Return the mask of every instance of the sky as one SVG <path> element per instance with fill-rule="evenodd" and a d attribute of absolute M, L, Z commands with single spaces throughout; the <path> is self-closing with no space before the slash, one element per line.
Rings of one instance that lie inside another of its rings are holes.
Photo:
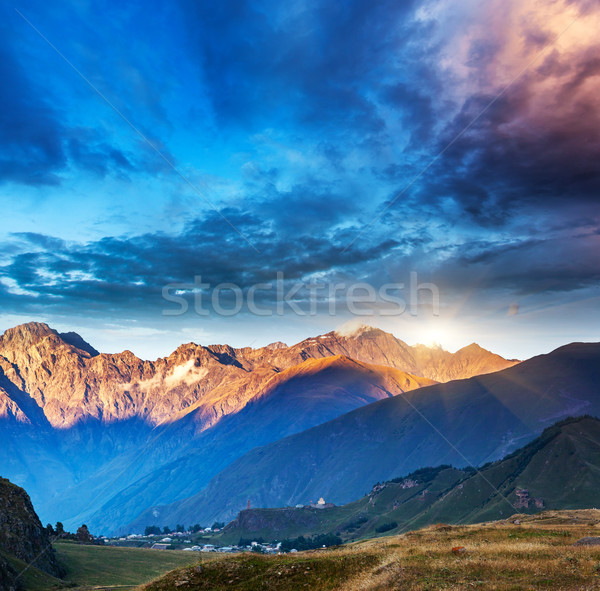
<path fill-rule="evenodd" d="M 387 330 L 409 343 L 438 343 L 451 351 L 474 341 L 509 358 L 525 358 L 573 341 L 598 341 L 600 322 L 600 4 L 591 0 L 452 0 L 244 1 L 102 2 L 17 0 L 0 8 L 0 329 L 36 319 L 61 330 L 76 330 L 102 352 L 130 350 L 147 359 L 168 354 L 184 341 L 258 347 L 277 340 L 291 343 L 357 320 Z"/>

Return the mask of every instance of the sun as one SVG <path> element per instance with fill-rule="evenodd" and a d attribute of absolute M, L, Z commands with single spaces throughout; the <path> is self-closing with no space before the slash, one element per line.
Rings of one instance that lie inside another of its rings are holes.
<path fill-rule="evenodd" d="M 420 341 L 425 345 L 431 347 L 438 347 L 447 348 L 452 341 L 452 332 L 446 325 L 436 323 L 425 326 L 421 334 Z"/>

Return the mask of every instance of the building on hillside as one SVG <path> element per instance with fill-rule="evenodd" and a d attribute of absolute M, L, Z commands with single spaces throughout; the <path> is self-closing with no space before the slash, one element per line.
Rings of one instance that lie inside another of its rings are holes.
<path fill-rule="evenodd" d="M 528 489 L 522 488 L 517 488 L 515 491 L 515 495 L 517 496 L 517 500 L 514 504 L 514 508 L 525 508 L 527 509 L 533 506 L 539 509 L 543 509 L 545 506 L 544 500 L 541 498 L 534 498 L 530 496 Z"/>
<path fill-rule="evenodd" d="M 322 509 L 335 507 L 336 506 L 332 503 L 328 503 L 323 499 L 325 498 L 321 497 L 316 504 L 311 501 L 309 507 L 313 508 Z"/>
<path fill-rule="evenodd" d="M 165 543 L 154 543 L 151 547 L 151 549 L 164 550 L 165 550 L 168 548 L 169 544 Z"/>

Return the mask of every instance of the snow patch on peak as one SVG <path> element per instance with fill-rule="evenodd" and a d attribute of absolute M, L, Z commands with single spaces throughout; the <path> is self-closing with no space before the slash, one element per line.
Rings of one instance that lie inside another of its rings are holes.
<path fill-rule="evenodd" d="M 366 332 L 373 330 L 373 327 L 365 324 L 359 320 L 355 319 L 347 322 L 335 329 L 334 333 L 338 336 L 344 337 L 346 338 L 357 337 Z"/>

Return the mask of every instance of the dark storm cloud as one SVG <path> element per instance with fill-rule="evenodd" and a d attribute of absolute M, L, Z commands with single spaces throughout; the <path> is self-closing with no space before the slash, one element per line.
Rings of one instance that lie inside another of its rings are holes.
<path fill-rule="evenodd" d="M 55 95 L 47 83 L 46 72 L 41 71 L 36 51 L 55 58 L 53 66 L 66 67 L 52 51 L 11 7 L 0 9 L 0 102 L 0 183 L 12 182 L 34 186 L 60 185 L 63 174 L 70 170 L 88 172 L 101 177 L 112 174 L 125 178 L 131 172 L 164 169 L 164 163 L 153 164 L 157 159 L 155 153 L 148 159 L 147 146 L 140 146 L 140 155 L 134 156 L 126 153 L 109 138 L 105 130 L 92 126 L 74 126 L 70 121 L 69 106 L 64 105 L 72 83 L 89 93 L 94 94 L 74 71 L 67 70 L 69 83 L 61 91 L 65 96 Z M 153 137 L 151 141 L 172 159 L 168 151 Z M 39 7 L 30 6 L 28 10 L 39 18 Z M 26 43 L 27 52 L 22 51 Z"/>
<path fill-rule="evenodd" d="M 505 290 L 521 296 L 544 294 L 555 292 L 570 292 L 590 288 L 597 288 L 600 283 L 600 258 L 592 255 L 600 250 L 600 235 L 596 231 L 564 237 L 539 238 L 514 241 L 508 244 L 469 244 L 462 247 L 435 272 L 434 276 L 440 285 L 455 290 L 472 284 L 481 289 Z"/>
<path fill-rule="evenodd" d="M 20 235 L 31 247 L 14 255 L 10 263 L 0 268 L 0 278 L 7 280 L 0 288 L 3 308 L 35 311 L 81 309 L 87 313 L 112 311 L 121 314 L 137 311 L 152 314 L 166 307 L 160 293 L 165 284 L 191 284 L 197 275 L 212 286 L 232 282 L 245 289 L 258 282 L 274 282 L 277 271 L 284 271 L 286 280 L 307 280 L 316 275 L 318 281 L 338 280 L 369 281 L 375 288 L 394 280 L 405 281 L 409 271 L 417 271 L 420 277 L 436 282 L 445 293 L 454 293 L 473 287 L 481 294 L 500 291 L 523 295 L 557 292 L 568 293 L 597 286 L 600 281 L 600 259 L 589 254 L 600 250 L 600 231 L 507 241 L 478 241 L 435 249 L 426 228 L 418 228 L 402 237 L 363 244 L 345 253 L 342 248 L 357 229 L 349 228 L 332 233 L 325 240 L 317 235 L 285 233 L 286 223 L 275 229 L 252 214 L 228 208 L 222 212 L 243 234 L 252 235 L 260 254 L 249 248 L 238 234 L 216 212 L 191 221 L 177 234 L 151 233 L 128 237 L 109 237 L 85 244 L 68 243 L 38 234 Z"/>
<path fill-rule="evenodd" d="M 104 32 L 84 49 L 101 65 L 95 73 L 101 87 L 113 91 L 126 114 L 136 120 L 139 99 L 143 131 L 172 124 L 181 141 L 174 150 L 194 176 L 224 175 L 214 183 L 236 187 L 215 195 L 224 215 L 260 251 L 259 255 L 216 212 L 202 215 L 181 205 L 176 223 L 189 220 L 182 230 L 139 232 L 135 212 L 145 209 L 147 181 L 127 214 L 128 236 L 118 236 L 115 223 L 104 238 L 87 243 L 63 241 L 43 232 L 16 235 L 5 256 L 0 276 L 5 278 L 3 301 L 10 307 L 21 289 L 20 305 L 132 310 L 161 305 L 160 290 L 165 283 L 192 281 L 197 274 L 213 284 L 232 281 L 244 287 L 258 281 L 271 281 L 279 269 L 291 280 L 314 274 L 381 278 L 391 269 L 428 271 L 457 292 L 472 280 L 482 288 L 529 293 L 583 289 L 598 281 L 597 238 L 588 226 L 600 223 L 600 118 L 597 101 L 600 84 L 600 63 L 594 50 L 583 50 L 567 58 L 554 48 L 507 89 L 494 79 L 505 45 L 501 32 L 482 26 L 463 56 L 458 70 L 468 69 L 465 81 L 448 72 L 458 41 L 442 22 L 414 18 L 422 2 L 393 0 L 306 3 L 261 1 L 185 2 L 177 3 L 183 25 L 164 12 L 156 18 L 153 5 L 137 5 L 131 13 L 142 18 L 131 37 L 119 34 L 131 27 L 130 14 L 115 24 L 97 11 Z M 148 182 L 169 168 L 145 141 L 129 151 L 109 138 L 131 130 L 106 131 L 93 110 L 93 128 L 67 118 L 68 105 L 43 92 L 40 75 L 22 65 L 9 36 L 0 38 L 0 67 L 4 83 L 0 88 L 0 180 L 55 185 L 64 171 L 85 172 L 94 183 L 110 175 L 124 180 L 140 171 Z M 539 51 L 553 36 L 535 22 L 526 26 L 521 39 L 528 51 Z M 161 185 L 147 199 L 159 202 L 174 188 Z M 390 211 L 372 223 L 386 196 Z M 151 140 L 172 161 L 170 145 Z M 96 200 L 103 190 L 89 183 Z M 293 146 L 298 158 L 288 157 L 286 147 Z M 152 52 L 154 41 L 165 50 Z"/>
<path fill-rule="evenodd" d="M 223 124 L 244 122 L 261 125 L 268 118 L 269 124 L 300 125 L 319 128 L 325 137 L 337 132 L 377 133 L 383 130 L 384 124 L 369 95 L 390 77 L 396 78 L 410 68 L 397 65 L 395 56 L 406 43 L 406 19 L 417 2 L 409 0 L 403 2 L 355 0 L 343 3 L 310 3 L 305 6 L 267 1 L 228 0 L 217 4 L 182 2 L 194 51 L 203 75 L 214 111 Z"/>
<path fill-rule="evenodd" d="M 485 227 L 501 227 L 518 216 L 548 211 L 566 204 L 587 205 L 595 216 L 599 214 L 600 178 L 600 115 L 597 98 L 600 87 L 600 62 L 596 55 L 584 50 L 568 63 L 552 54 L 539 66 L 511 85 L 504 94 L 474 93 L 467 98 L 459 112 L 447 127 L 436 149 L 448 148 L 423 181 L 414 188 L 412 202 L 431 203 L 446 199 L 453 199 L 473 221 Z"/>
<path fill-rule="evenodd" d="M 30 185 L 55 185 L 61 182 L 60 174 L 68 168 L 70 161 L 77 167 L 104 176 L 110 172 L 131 172 L 134 167 L 122 151 L 100 139 L 98 131 L 91 129 L 70 129 L 63 124 L 63 117 L 56 109 L 51 107 L 41 88 L 30 81 L 29 74 L 17 60 L 7 42 L 7 37 L 0 37 L 0 130 L 0 181 L 10 181 Z"/>
<path fill-rule="evenodd" d="M 436 115 L 433 105 L 433 97 L 428 94 L 435 90 L 439 90 L 439 82 L 431 75 L 428 80 L 422 80 L 426 90 L 422 90 L 414 84 L 398 83 L 383 89 L 382 96 L 392 107 L 398 110 L 406 127 L 410 132 L 412 147 L 418 148 L 429 143 L 435 124 Z"/>
<path fill-rule="evenodd" d="M 0 181 L 9 180 L 32 185 L 57 184 L 59 180 L 56 173 L 66 165 L 66 157 L 62 143 L 63 129 L 56 112 L 43 99 L 39 89 L 32 85 L 26 73 L 16 59 L 11 48 L 7 42 L 6 27 L 2 27 L 0 38 L 0 97 Z"/>
<path fill-rule="evenodd" d="M 75 129 L 70 131 L 69 136 L 66 140 L 66 148 L 69 156 L 76 165 L 102 177 L 110 173 L 129 173 L 136 169 L 129 158 L 120 150 L 108 144 L 96 130 L 88 129 Z"/>

